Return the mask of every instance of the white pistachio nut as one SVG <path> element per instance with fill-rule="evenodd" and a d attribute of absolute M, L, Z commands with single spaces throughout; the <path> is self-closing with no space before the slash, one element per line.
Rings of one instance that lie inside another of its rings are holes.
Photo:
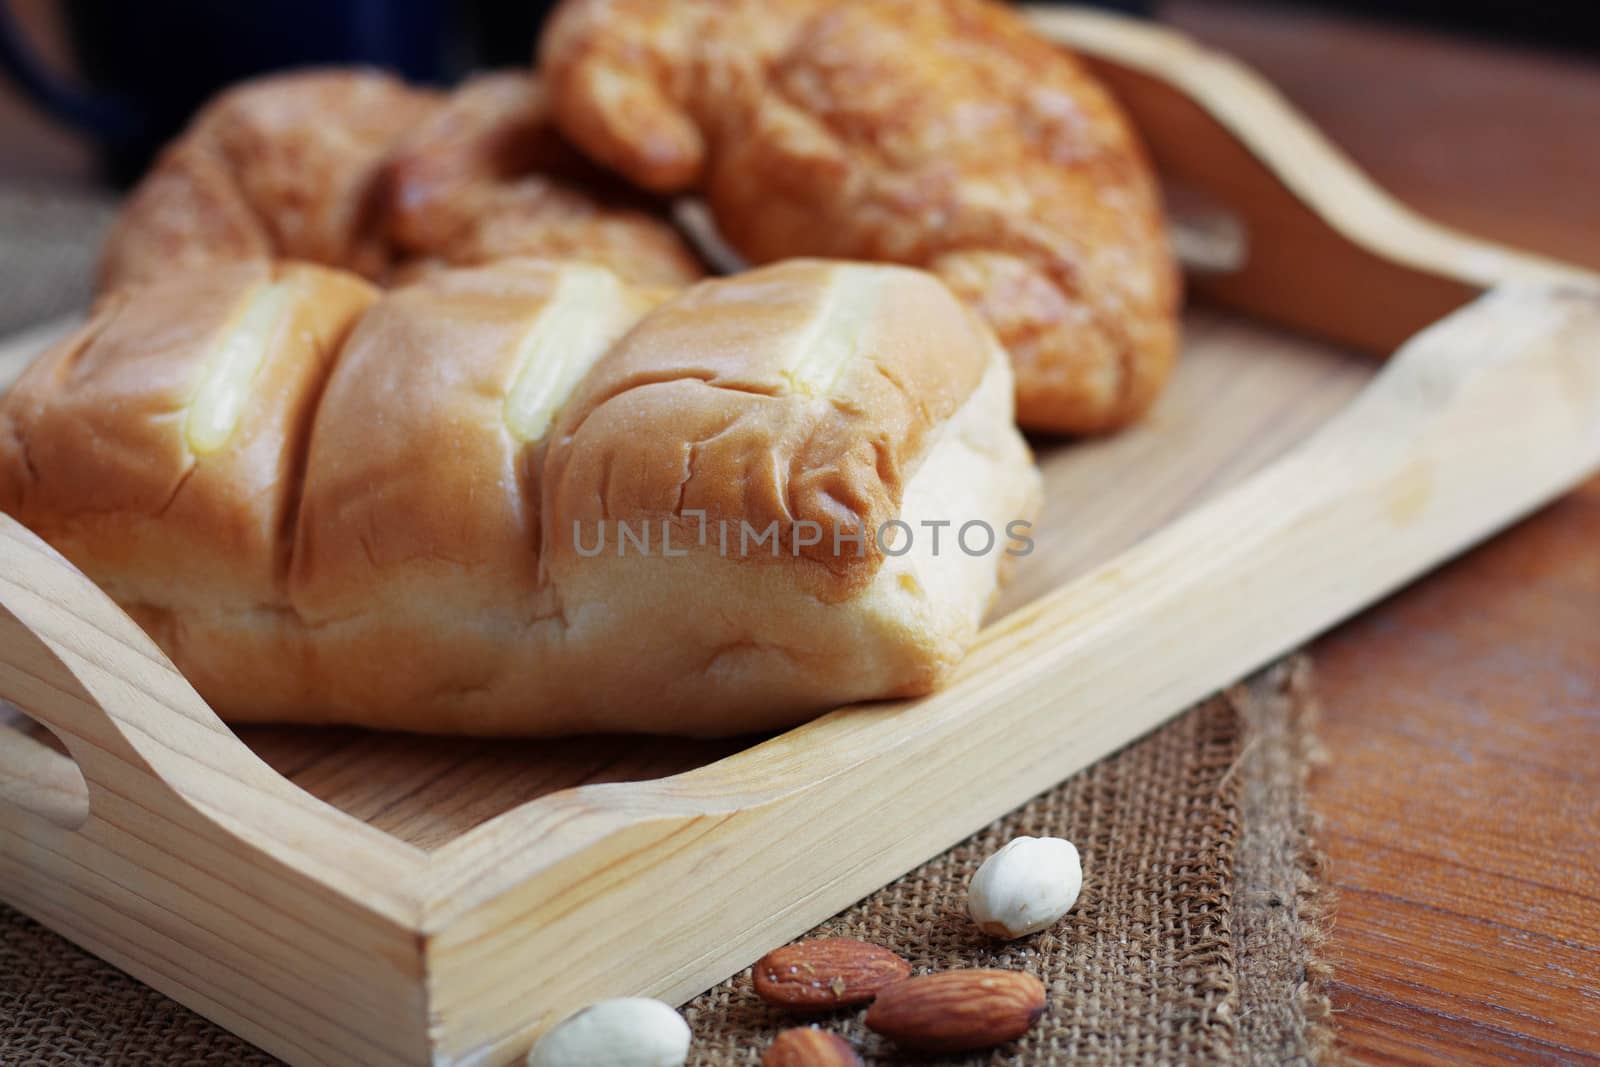
<path fill-rule="evenodd" d="M 1024 836 L 1013 839 L 983 863 L 969 885 L 968 912 L 983 932 L 1002 939 L 1017 939 L 1049 928 L 1070 910 L 1078 898 L 1083 879 L 1078 851 L 1069 840 Z"/>
<path fill-rule="evenodd" d="M 527 1067 L 681 1067 L 687 1059 L 691 1036 L 689 1026 L 677 1012 L 665 1003 L 648 998 L 619 998 L 597 1002 L 571 1015 L 542 1036 L 529 1054 Z"/>

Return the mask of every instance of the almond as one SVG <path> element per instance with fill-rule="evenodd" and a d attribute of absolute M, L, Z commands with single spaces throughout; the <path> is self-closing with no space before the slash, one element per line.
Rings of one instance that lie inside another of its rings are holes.
<path fill-rule="evenodd" d="M 837 1035 L 814 1028 L 797 1028 L 781 1031 L 762 1057 L 762 1067 L 862 1067 L 862 1061 L 849 1043 Z"/>
<path fill-rule="evenodd" d="M 882 988 L 910 977 L 911 966 L 895 953 L 875 945 L 854 939 L 834 938 L 798 942 L 766 954 L 754 967 L 754 988 L 759 997 L 769 1003 L 798 1010 L 822 1011 L 869 1002 Z"/>
<path fill-rule="evenodd" d="M 865 1018 L 866 1025 L 908 1051 L 951 1053 L 988 1048 L 1021 1036 L 1043 1013 L 1047 1002 L 1044 987 L 1036 978 L 1025 973 L 999 970 L 958 970 L 910 978 L 881 990 Z"/>

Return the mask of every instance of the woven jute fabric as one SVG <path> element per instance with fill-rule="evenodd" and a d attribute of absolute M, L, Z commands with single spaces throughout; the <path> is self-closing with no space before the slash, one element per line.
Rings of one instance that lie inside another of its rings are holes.
<path fill-rule="evenodd" d="M 1304 776 L 1314 759 L 1312 724 L 1315 712 L 1308 661 L 1296 657 L 1201 705 L 1160 731 L 1068 780 L 806 935 L 855 937 L 886 946 L 910 960 L 917 974 L 970 966 L 1024 970 L 1042 979 L 1050 999 L 1047 1013 L 1024 1038 L 992 1052 L 916 1063 L 973 1065 L 1162 1064 L 1211 1063 L 1263 1065 L 1325 1062 L 1331 1056 L 1324 968 L 1317 957 L 1325 914 Z M 1078 903 L 1065 919 L 1044 934 L 1005 944 L 979 932 L 965 914 L 967 885 L 983 860 L 1018 835 L 1067 837 L 1080 848 L 1085 882 Z M 690 1063 L 700 1067 L 754 1066 L 777 1031 L 798 1021 L 756 999 L 748 970 L 692 1002 L 684 1011 L 697 1037 Z M 890 1044 L 865 1028 L 861 1010 L 819 1022 L 852 1041 L 869 1065 L 902 1062 Z"/>
<path fill-rule="evenodd" d="M 1324 1062 L 1331 1057 L 1323 969 L 1316 957 L 1325 912 L 1304 786 L 1312 752 L 1312 693 L 1306 661 L 1295 658 L 1193 709 L 1164 728 L 1065 782 L 829 921 L 807 936 L 852 936 L 882 944 L 906 956 L 919 972 L 974 966 L 1021 969 L 1041 977 L 1049 992 L 1050 1008 L 1026 1038 L 992 1052 L 917 1063 L 974 1065 L 1159 1064 L 1208 1063 L 1262 1065 Z M 142 1067 L 193 1064 L 265 1065 L 276 1061 L 8 909 L 0 907 L 0 1063 L 10 1067 Z M 1078 903 L 1068 917 L 1047 933 L 1008 944 L 979 934 L 964 914 L 966 886 L 982 859 L 1019 834 L 1068 837 L 1080 848 L 1086 880 Z M 748 969 L 685 1006 L 695 1037 L 690 1063 L 699 1067 L 755 1066 L 774 1034 L 795 1021 L 754 998 Z M 890 1046 L 864 1028 L 859 1010 L 813 1020 L 850 1038 L 870 1064 L 900 1063 Z"/>

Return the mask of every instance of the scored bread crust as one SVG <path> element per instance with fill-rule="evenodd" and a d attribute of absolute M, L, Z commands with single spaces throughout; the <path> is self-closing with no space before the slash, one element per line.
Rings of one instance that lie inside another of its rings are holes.
<path fill-rule="evenodd" d="M 385 297 L 354 331 L 324 396 L 303 491 L 291 579 L 292 607 L 306 625 L 318 628 L 318 690 L 331 717 L 358 717 L 371 708 L 392 708 L 412 729 L 478 729 L 463 717 L 496 714 L 502 729 L 519 732 L 514 714 L 542 715 L 543 703 L 504 692 L 474 701 L 486 681 L 517 669 L 534 678 L 554 670 L 551 620 L 559 610 L 558 591 L 540 574 L 540 480 L 544 433 L 530 440 L 518 429 L 539 429 L 508 410 L 519 384 L 539 375 L 559 386 L 557 370 L 580 373 L 660 299 L 662 293 L 628 287 L 602 269 L 509 259 L 489 269 L 444 271 Z"/>
<path fill-rule="evenodd" d="M 896 517 L 917 532 L 907 553 L 886 556 L 855 592 L 839 600 L 836 588 L 818 596 L 815 565 L 803 559 L 725 558 L 717 545 L 684 539 L 685 556 L 663 569 L 661 559 L 610 553 L 581 561 L 568 553 L 549 557 L 565 602 L 564 629 L 570 670 L 559 675 L 568 688 L 553 705 L 573 730 L 632 731 L 647 708 L 657 731 L 704 736 L 783 729 L 828 708 L 864 700 L 922 695 L 943 684 L 972 644 L 1011 559 L 1001 551 L 969 557 L 953 544 L 956 527 L 967 521 L 987 521 L 1004 543 L 1008 523 L 1031 519 L 1038 509 L 1041 488 L 1029 451 L 1013 425 L 1013 381 L 1004 353 L 991 340 L 984 371 L 971 395 L 926 436 L 923 453 L 907 472 Z M 936 556 L 924 522 L 952 522 Z"/>
<path fill-rule="evenodd" d="M 566 409 L 547 461 L 549 511 L 546 540 L 556 558 L 570 558 L 579 543 L 594 543 L 600 521 L 644 523 L 673 520 L 698 542 L 701 524 L 736 518 L 764 530 L 773 523 L 783 545 L 810 540 L 817 530 L 796 528 L 812 522 L 824 533 L 819 542 L 798 549 L 818 594 L 833 600 L 859 590 L 885 558 L 874 533 L 898 512 L 905 481 L 924 451 L 927 436 L 970 396 L 988 367 L 990 340 L 980 325 L 925 273 L 899 268 L 802 260 L 694 287 L 650 317 L 601 362 Z M 835 553 L 832 530 L 861 534 L 861 544 Z"/>
<path fill-rule="evenodd" d="M 8 394 L 0 411 L 0 449 L 4 455 L 0 505 L 68 554 L 78 545 L 112 568 L 119 583 L 170 587 L 180 596 L 242 604 L 269 601 L 283 591 L 288 559 L 284 534 L 292 529 L 308 430 L 327 372 L 349 329 L 378 296 L 374 288 L 351 275 L 306 265 L 245 263 L 223 267 L 108 301 L 87 325 L 36 361 Z M 287 290 L 289 300 L 264 339 L 264 361 L 248 383 L 249 395 L 223 449 L 196 450 L 190 414 L 217 337 L 236 328 L 249 305 L 275 286 Z"/>
<path fill-rule="evenodd" d="M 1010 370 L 993 339 L 932 277 L 908 269 L 799 261 L 707 283 L 669 300 L 589 265 L 510 260 L 488 267 L 443 272 L 384 295 L 351 276 L 311 266 L 239 266 L 156 284 L 109 300 L 86 329 L 38 361 L 0 409 L 0 506 L 47 539 L 129 609 L 226 720 L 340 722 L 432 732 L 541 735 L 607 730 L 715 735 L 781 727 L 845 701 L 924 692 L 945 676 L 974 638 L 1004 555 L 874 551 L 841 567 L 819 553 L 726 555 L 696 544 L 679 554 L 579 553 L 569 525 L 591 518 L 659 524 L 703 503 L 714 521 L 826 515 L 869 525 L 886 518 L 983 519 L 999 530 L 1037 506 L 1038 475 L 1012 422 Z"/>
<path fill-rule="evenodd" d="M 39 358 L 0 404 L 0 506 L 72 560 L 146 628 L 202 694 L 220 696 L 219 711 L 240 694 L 284 688 L 277 704 L 309 699 L 303 627 L 285 609 L 293 530 L 312 419 L 329 369 L 351 327 L 378 296 L 376 289 L 352 275 L 312 266 L 239 263 L 191 274 L 106 299 L 86 327 Z M 196 401 L 224 335 L 237 334 L 250 309 L 278 297 L 283 303 L 261 339 L 260 362 L 223 448 L 194 447 Z"/>

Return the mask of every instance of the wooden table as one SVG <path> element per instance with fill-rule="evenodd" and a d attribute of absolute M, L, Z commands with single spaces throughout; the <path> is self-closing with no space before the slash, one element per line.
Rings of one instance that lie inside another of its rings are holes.
<path fill-rule="evenodd" d="M 1331 872 L 1341 896 L 1332 948 L 1341 1042 L 1360 1061 L 1389 1063 L 1600 1062 L 1600 479 L 1581 491 L 1325 638 L 1316 650 L 1325 702 L 1323 735 L 1331 762 L 1314 782 Z M 1488 237 L 1600 266 L 1600 64 L 1334 20 L 1186 0 L 1166 7 L 1168 19 L 1259 67 L 1390 190 L 1442 220 Z M 0 90 L 0 178 L 82 176 L 86 157 L 72 143 L 29 118 Z"/>
<path fill-rule="evenodd" d="M 1600 484 L 1600 480 L 1326 637 L 1314 649 L 1324 703 L 1321 733 L 1331 761 L 1313 781 L 1330 873 L 1340 895 L 1331 949 L 1339 1030 L 1344 1050 L 1363 1063 L 1600 1062 Z M 1188 2 L 1168 7 L 1170 20 L 1256 66 L 1393 193 L 1441 220 L 1482 235 L 1600 267 L 1600 64 L 1313 17 Z"/>

